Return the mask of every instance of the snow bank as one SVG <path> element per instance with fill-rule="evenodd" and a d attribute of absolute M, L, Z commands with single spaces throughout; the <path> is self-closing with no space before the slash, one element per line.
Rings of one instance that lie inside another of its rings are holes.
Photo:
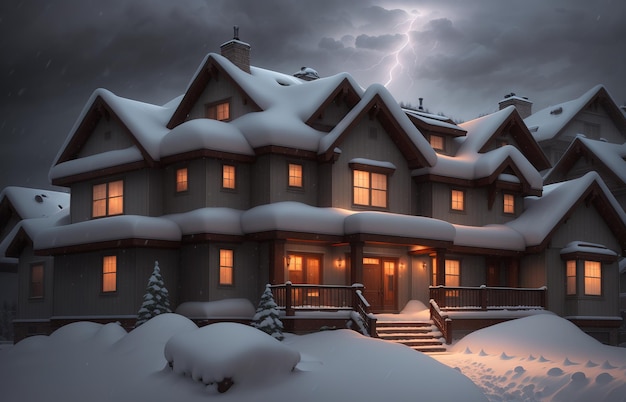
<path fill-rule="evenodd" d="M 245 383 L 253 383 L 260 384 L 271 378 L 290 373 L 300 360 L 299 352 L 283 344 L 269 335 L 259 330 L 246 325 L 231 323 L 217 323 L 183 334 L 172 337 L 167 343 L 164 351 L 165 357 L 175 373 L 189 375 L 194 379 L 205 384 L 219 383 L 229 379 L 233 384 Z"/>
<path fill-rule="evenodd" d="M 217 301 L 205 302 L 186 302 L 179 305 L 176 310 L 176 313 L 190 318 L 216 318 L 223 317 L 252 319 L 255 313 L 255 307 L 248 299 L 238 298 L 233 299 L 226 299 Z"/>

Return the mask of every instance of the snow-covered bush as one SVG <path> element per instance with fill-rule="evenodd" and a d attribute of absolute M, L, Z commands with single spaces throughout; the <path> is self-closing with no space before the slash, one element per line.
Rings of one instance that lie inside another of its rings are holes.
<path fill-rule="evenodd" d="M 147 288 L 143 298 L 143 302 L 138 312 L 138 316 L 136 326 L 137 327 L 157 315 L 171 312 L 170 308 L 169 295 L 160 272 L 158 261 L 155 261 L 155 264 L 153 272 L 148 281 Z"/>
<path fill-rule="evenodd" d="M 300 361 L 300 352 L 249 326 L 235 323 L 218 323 L 173 336 L 166 344 L 164 354 L 168 364 L 175 373 L 182 374 L 207 385 L 214 384 L 219 392 L 224 393 L 234 384 L 265 384 L 269 379 L 289 374 Z"/>
<path fill-rule="evenodd" d="M 283 324 L 279 317 L 279 312 L 278 307 L 273 298 L 273 295 L 269 284 L 268 283 L 262 296 L 252 322 L 252 326 L 270 335 L 276 339 L 280 340 L 284 340 L 283 329 Z"/>

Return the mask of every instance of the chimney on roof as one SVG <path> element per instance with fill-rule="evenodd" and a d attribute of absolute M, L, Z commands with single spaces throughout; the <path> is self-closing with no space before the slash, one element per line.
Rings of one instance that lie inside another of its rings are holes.
<path fill-rule="evenodd" d="M 233 39 L 221 45 L 221 55 L 226 58 L 242 70 L 250 74 L 250 45 L 239 40 L 239 26 L 233 26 L 234 32 Z"/>
<path fill-rule="evenodd" d="M 522 97 L 516 96 L 516 94 L 511 92 L 510 94 L 505 95 L 503 99 L 498 103 L 499 107 L 499 111 L 511 105 L 515 107 L 522 119 L 529 117 L 532 113 L 532 102 L 526 97 Z"/>
<path fill-rule="evenodd" d="M 423 105 L 423 99 L 421 96 L 419 99 L 418 97 L 419 103 L 418 110 L 421 111 L 423 111 L 424 110 Z"/>

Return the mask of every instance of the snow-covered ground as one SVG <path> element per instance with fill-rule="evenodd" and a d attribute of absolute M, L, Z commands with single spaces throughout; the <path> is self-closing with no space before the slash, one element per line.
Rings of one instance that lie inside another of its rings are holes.
<path fill-rule="evenodd" d="M 565 320 L 549 314 L 528 317 L 490 327 L 469 335 L 450 347 L 450 353 L 428 356 L 405 347 L 362 336 L 351 330 L 326 331 L 302 336 L 288 334 L 282 343 L 263 332 L 237 324 L 217 324 L 199 329 L 191 320 L 176 314 L 163 314 L 128 333 L 116 324 L 103 325 L 85 322 L 71 324 L 58 330 L 49 337 L 39 336 L 26 339 L 13 347 L 0 350 L 0 399 L 7 402 L 50 400 L 77 401 L 205 401 L 209 400 L 232 401 L 320 401 L 383 401 L 485 401 L 626 401 L 626 349 L 602 345 Z M 216 382 L 231 377 L 234 384 L 222 394 L 218 393 Z M 406 312 L 420 318 L 422 314 L 413 308 Z M 239 353 L 245 343 L 246 353 Z"/>

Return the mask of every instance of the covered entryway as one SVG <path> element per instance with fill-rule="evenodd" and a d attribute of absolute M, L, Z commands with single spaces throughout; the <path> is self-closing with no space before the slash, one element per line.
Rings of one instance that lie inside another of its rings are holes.
<path fill-rule="evenodd" d="M 397 264 L 397 259 L 384 258 L 380 257 L 365 257 L 363 260 L 363 283 L 364 287 L 363 294 L 374 312 L 395 311 L 397 310 L 396 300 L 397 276 L 396 268 Z"/>

